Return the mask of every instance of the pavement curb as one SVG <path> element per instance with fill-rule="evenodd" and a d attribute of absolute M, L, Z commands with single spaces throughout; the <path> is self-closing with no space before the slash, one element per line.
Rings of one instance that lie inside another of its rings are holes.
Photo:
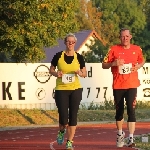
<path fill-rule="evenodd" d="M 20 126 L 14 126 L 4 127 L 0 127 L 0 131 L 12 130 L 23 129 L 35 128 L 50 127 L 58 127 L 58 123 L 54 124 L 42 125 L 36 125 L 32 124 L 34 125 Z M 115 123 L 115 121 L 95 121 L 93 122 L 78 122 L 77 126 L 91 125 L 102 124 Z M 150 122 L 150 119 L 145 119 L 143 120 L 139 120 L 136 122 Z"/>

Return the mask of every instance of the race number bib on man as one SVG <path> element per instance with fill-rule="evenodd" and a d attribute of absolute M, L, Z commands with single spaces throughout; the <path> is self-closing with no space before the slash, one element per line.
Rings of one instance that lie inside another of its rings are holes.
<path fill-rule="evenodd" d="M 127 74 L 131 73 L 132 64 L 130 63 L 128 64 L 124 64 L 121 66 L 119 66 L 119 73 L 122 74 Z"/>
<path fill-rule="evenodd" d="M 69 83 L 71 83 L 75 81 L 75 74 L 63 74 L 62 78 L 62 82 L 66 84 Z"/>

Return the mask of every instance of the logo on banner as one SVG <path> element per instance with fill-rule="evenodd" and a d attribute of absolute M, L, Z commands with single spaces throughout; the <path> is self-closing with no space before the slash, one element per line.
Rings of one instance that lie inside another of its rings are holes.
<path fill-rule="evenodd" d="M 36 92 L 36 95 L 39 100 L 41 100 L 45 98 L 46 94 L 45 90 L 42 88 L 38 88 Z"/>
<path fill-rule="evenodd" d="M 37 67 L 34 73 L 34 75 L 38 82 L 43 83 L 49 82 L 48 81 L 52 75 L 49 73 L 49 68 L 45 65 L 41 65 Z"/>
<path fill-rule="evenodd" d="M 144 90 L 143 88 L 144 96 L 145 97 L 150 97 L 150 88 L 145 88 Z"/>

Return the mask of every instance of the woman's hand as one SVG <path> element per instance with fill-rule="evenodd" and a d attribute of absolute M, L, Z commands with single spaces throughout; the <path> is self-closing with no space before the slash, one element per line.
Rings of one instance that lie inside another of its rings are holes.
<path fill-rule="evenodd" d="M 77 74 L 81 77 L 83 77 L 83 72 L 81 70 L 77 70 L 76 72 L 75 70 L 75 74 Z"/>
<path fill-rule="evenodd" d="M 63 73 L 62 71 L 57 71 L 57 77 L 62 77 Z"/>

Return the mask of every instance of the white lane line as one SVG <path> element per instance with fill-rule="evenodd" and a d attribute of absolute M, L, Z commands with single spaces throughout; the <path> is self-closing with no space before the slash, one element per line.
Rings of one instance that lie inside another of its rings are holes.
<path fill-rule="evenodd" d="M 101 132 L 104 133 L 108 133 L 106 132 Z"/>
<path fill-rule="evenodd" d="M 55 148 L 53 146 L 54 143 L 58 141 L 55 141 L 50 143 L 50 148 L 51 150 L 55 150 Z M 107 132 L 99 132 L 97 134 L 106 134 Z M 83 136 L 83 135 L 80 134 L 80 135 L 76 135 L 74 137 L 80 137 Z M 91 136 L 92 134 L 87 134 L 88 136 Z M 84 130 L 84 131 L 90 131 L 91 132 L 91 130 Z M 67 138 L 65 138 L 66 140 Z M 86 136 L 84 135 L 84 136 Z M 116 132 L 116 131 L 115 131 Z M 54 133 L 55 134 L 55 133 Z"/>
<path fill-rule="evenodd" d="M 53 145 L 56 141 L 52 142 L 51 141 L 50 146 L 51 150 L 55 150 L 53 146 Z"/>

